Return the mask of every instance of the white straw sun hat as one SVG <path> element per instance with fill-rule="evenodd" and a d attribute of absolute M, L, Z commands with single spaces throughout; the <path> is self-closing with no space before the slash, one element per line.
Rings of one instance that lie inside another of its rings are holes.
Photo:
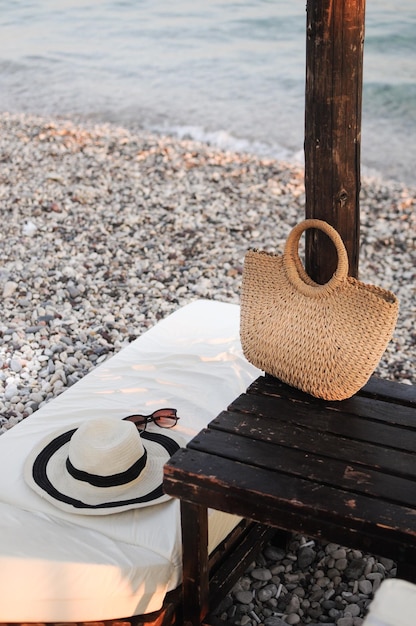
<path fill-rule="evenodd" d="M 90 515 L 102 515 L 157 504 L 167 500 L 171 497 L 162 492 L 163 466 L 174 452 L 185 445 L 183 438 L 169 430 L 169 435 L 147 431 L 139 433 L 133 422 L 110 418 L 89 419 L 77 428 L 58 431 L 50 434 L 35 447 L 25 462 L 24 475 L 26 482 L 34 491 L 57 507 L 66 511 Z"/>

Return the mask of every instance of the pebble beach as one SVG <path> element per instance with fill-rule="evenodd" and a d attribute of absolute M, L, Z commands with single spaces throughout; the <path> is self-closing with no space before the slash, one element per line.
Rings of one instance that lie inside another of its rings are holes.
<path fill-rule="evenodd" d="M 249 247 L 281 252 L 290 229 L 304 217 L 303 168 L 247 154 L 222 151 L 207 144 L 156 135 L 107 124 L 0 113 L 0 203 L 2 219 L 0 255 L 0 292 L 2 299 L 0 326 L 0 435 L 24 419 L 177 308 L 201 297 L 238 304 L 244 256 Z M 319 544 L 304 537 L 294 537 L 285 553 L 270 544 L 224 602 L 219 614 L 239 625 L 283 626 L 293 624 L 329 624 L 333 626 L 360 626 L 372 596 L 384 577 L 396 575 L 394 563 L 333 544 Z M 416 282 L 416 180 L 413 188 L 397 182 L 362 179 L 360 279 L 394 291 L 401 303 L 396 331 L 376 371 L 379 376 L 413 386 L 416 382 L 415 286 Z"/>

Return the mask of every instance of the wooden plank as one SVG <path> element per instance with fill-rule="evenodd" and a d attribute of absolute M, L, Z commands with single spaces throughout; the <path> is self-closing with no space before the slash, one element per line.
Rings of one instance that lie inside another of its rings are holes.
<path fill-rule="evenodd" d="M 360 148 L 361 132 L 362 70 L 365 0 L 338 0 L 307 0 L 306 84 L 305 113 L 305 176 L 306 216 L 325 220 L 337 229 L 345 243 L 349 260 L 349 271 L 352 276 L 358 276 L 359 235 Z M 327 282 L 336 268 L 337 262 L 334 246 L 325 235 L 316 231 L 309 231 L 306 235 L 306 268 L 311 277 L 319 283 Z"/>
<path fill-rule="evenodd" d="M 254 424 L 251 418 L 262 418 L 281 423 L 286 422 L 318 432 L 319 431 L 377 444 L 396 449 L 412 452 L 416 450 L 416 426 L 399 428 L 395 425 L 384 421 L 377 422 L 365 417 L 331 411 L 314 405 L 299 404 L 293 405 L 279 398 L 273 398 L 266 396 L 258 396 L 246 395 L 238 398 L 229 408 L 229 412 L 242 413 L 245 419 L 250 419 L 250 425 Z M 408 421 L 408 415 L 400 416 L 398 410 L 397 421 Z M 416 417 L 416 412 L 406 407 L 401 410 L 412 411 L 414 421 Z M 216 425 L 218 418 L 211 423 Z"/>
<path fill-rule="evenodd" d="M 292 423 L 263 415 L 258 416 L 242 414 L 227 411 L 222 413 L 210 423 L 210 428 L 224 431 L 241 435 L 253 440 L 260 440 L 291 448 L 298 449 L 330 459 L 335 457 L 365 467 L 379 470 L 414 480 L 416 475 L 416 454 L 412 452 L 398 452 L 396 449 L 374 444 L 367 441 L 358 441 L 310 427 L 306 428 Z"/>
<path fill-rule="evenodd" d="M 390 475 L 370 468 L 357 467 L 350 459 L 341 460 L 335 448 L 333 452 L 333 458 L 329 459 L 321 456 L 290 447 L 286 448 L 266 442 L 256 441 L 230 433 L 211 429 L 205 429 L 187 445 L 192 449 L 237 461 L 244 460 L 245 465 L 272 470 L 275 474 L 274 480 L 279 481 L 279 472 L 311 480 L 311 487 L 316 483 L 342 489 L 351 493 L 358 493 L 406 506 L 416 508 L 416 494 L 415 481 Z"/>
<path fill-rule="evenodd" d="M 296 477 L 279 474 L 278 481 L 271 471 L 189 449 L 180 449 L 165 466 L 165 490 L 174 496 L 210 506 L 267 524 L 280 525 L 270 520 L 286 511 L 295 512 L 297 517 L 312 515 L 322 522 L 329 522 L 367 532 L 381 540 L 390 536 L 399 542 L 416 544 L 416 510 L 375 499 L 319 484 L 311 485 L 310 481 Z"/>
<path fill-rule="evenodd" d="M 267 394 L 255 394 L 251 393 L 241 395 L 227 408 L 231 411 L 278 418 L 281 420 L 290 421 L 315 428 L 320 428 L 320 424 L 326 424 L 323 428 L 338 428 L 340 424 L 347 424 L 352 437 L 359 433 L 361 437 L 366 437 L 365 432 L 371 433 L 395 432 L 394 440 L 398 445 L 390 443 L 392 447 L 401 447 L 401 441 L 408 439 L 414 443 L 403 444 L 405 449 L 416 450 L 416 410 L 406 406 L 395 407 L 395 405 L 366 398 L 361 398 L 363 413 L 346 413 L 339 408 L 332 410 L 319 403 L 292 402 L 287 399 Z M 380 439 L 380 443 L 388 445 L 387 441 Z"/>
<path fill-rule="evenodd" d="M 312 489 L 308 481 L 281 475 L 278 481 L 274 480 L 273 473 L 257 468 L 246 467 L 242 464 L 188 449 L 180 449 L 165 466 L 165 490 L 176 497 L 207 504 L 221 510 L 248 517 L 254 520 L 293 532 L 298 532 L 314 537 L 352 546 L 391 558 L 400 562 L 416 562 L 416 515 L 413 509 L 382 503 L 364 496 L 356 496 L 324 486 L 317 486 Z"/>
<path fill-rule="evenodd" d="M 359 393 L 362 395 L 367 395 L 370 397 L 380 399 L 389 402 L 406 404 L 416 408 L 416 386 L 405 384 L 383 379 L 373 376 L 369 381 L 362 389 Z"/>
<path fill-rule="evenodd" d="M 415 406 L 410 401 L 411 395 L 407 394 L 407 401 L 398 403 L 390 402 L 367 395 L 358 394 L 348 399 L 340 401 L 327 401 L 315 398 L 301 391 L 287 385 L 270 377 L 261 377 L 250 385 L 247 391 L 248 395 L 266 396 L 283 399 L 289 402 L 303 403 L 314 407 L 339 412 L 345 415 L 351 414 L 369 418 L 379 421 L 404 426 L 416 430 Z M 404 388 L 408 385 L 399 385 Z"/>

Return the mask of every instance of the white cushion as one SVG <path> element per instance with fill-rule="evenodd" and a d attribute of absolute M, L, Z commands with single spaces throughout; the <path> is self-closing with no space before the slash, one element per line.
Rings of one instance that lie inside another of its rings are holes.
<path fill-rule="evenodd" d="M 416 623 L 416 585 L 400 579 L 385 579 L 377 591 L 373 600 L 370 605 L 369 612 L 362 626 L 414 626 Z"/>
<path fill-rule="evenodd" d="M 104 516 L 83 516 L 62 511 L 33 492 L 24 482 L 22 472 L 25 458 L 34 445 L 48 433 L 64 426 L 72 427 L 98 415 L 107 415 L 119 419 L 134 412 L 147 413 L 165 406 L 177 408 L 180 419 L 176 428 L 188 441 L 245 389 L 260 372 L 246 361 L 242 354 L 239 338 L 239 306 L 230 304 L 200 300 L 184 307 L 162 321 L 63 393 L 0 437 L 0 587 L 3 595 L 0 604 L 0 622 L 90 621 L 118 618 L 155 611 L 161 607 L 166 592 L 177 587 L 181 580 L 181 552 L 179 503 L 175 499 L 155 506 Z M 233 516 L 210 510 L 210 550 L 214 547 L 239 520 Z"/>

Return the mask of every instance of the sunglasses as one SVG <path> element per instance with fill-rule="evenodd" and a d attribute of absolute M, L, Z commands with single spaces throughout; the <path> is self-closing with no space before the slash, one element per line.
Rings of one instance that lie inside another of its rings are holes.
<path fill-rule="evenodd" d="M 154 411 L 152 414 L 148 415 L 132 414 L 123 419 L 134 423 L 139 431 L 144 431 L 148 423 L 152 422 L 161 428 L 170 428 L 174 427 L 179 419 L 177 415 L 177 410 L 172 408 L 163 408 Z"/>

